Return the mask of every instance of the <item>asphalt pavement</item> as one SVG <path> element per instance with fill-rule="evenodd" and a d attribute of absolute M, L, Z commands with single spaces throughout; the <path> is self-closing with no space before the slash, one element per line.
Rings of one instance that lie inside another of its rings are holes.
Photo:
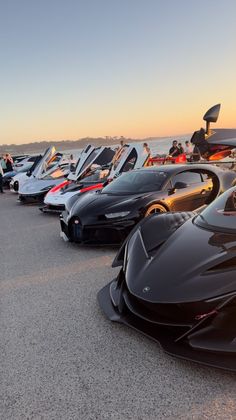
<path fill-rule="evenodd" d="M 89 420 L 196 419 L 234 419 L 236 415 L 236 374 L 202 366 L 170 357 L 154 342 L 127 327 L 112 323 L 105 318 L 98 305 L 96 295 L 100 288 L 110 281 L 118 272 L 110 266 L 117 250 L 106 248 L 84 248 L 64 241 L 59 237 L 60 230 L 58 217 L 42 214 L 36 206 L 19 205 L 14 194 L 8 192 L 0 197 L 0 419 L 68 419 Z"/>

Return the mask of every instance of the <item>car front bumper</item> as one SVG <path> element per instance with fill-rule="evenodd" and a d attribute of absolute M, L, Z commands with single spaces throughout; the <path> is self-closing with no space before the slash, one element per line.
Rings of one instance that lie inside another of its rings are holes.
<path fill-rule="evenodd" d="M 125 239 L 136 224 L 136 220 L 117 220 L 109 223 L 103 222 L 91 225 L 82 225 L 77 217 L 73 217 L 68 220 L 68 214 L 65 212 L 63 212 L 60 218 L 61 230 L 67 237 L 70 241 L 79 243 L 95 245 L 120 245 Z"/>
<path fill-rule="evenodd" d="M 114 280 L 101 289 L 98 293 L 97 297 L 99 305 L 108 319 L 114 322 L 121 323 L 138 331 L 159 344 L 168 355 L 209 366 L 223 369 L 225 370 L 236 371 L 236 354 L 228 352 L 226 353 L 200 350 L 191 345 L 191 341 L 188 342 L 187 336 L 183 339 L 180 338 L 184 336 L 189 329 L 189 327 L 160 325 L 160 324 L 150 322 L 131 311 L 129 309 L 122 297 L 122 287 L 117 287 L 117 281 L 119 284 L 119 276 L 118 281 Z"/>
<path fill-rule="evenodd" d="M 44 198 L 47 191 L 43 192 L 42 192 L 35 194 L 19 194 L 19 198 L 18 196 L 19 201 L 26 204 L 29 203 L 43 203 Z"/>
<path fill-rule="evenodd" d="M 47 204 L 42 207 L 40 207 L 40 210 L 44 213 L 48 213 L 59 214 L 63 212 L 64 210 L 65 212 L 65 205 L 52 205 Z"/>

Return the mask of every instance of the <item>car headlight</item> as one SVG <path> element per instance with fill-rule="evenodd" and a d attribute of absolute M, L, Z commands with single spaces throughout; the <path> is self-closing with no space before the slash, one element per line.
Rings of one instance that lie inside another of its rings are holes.
<path fill-rule="evenodd" d="M 110 219 L 111 218 L 116 218 L 123 217 L 127 216 L 130 212 L 131 211 L 124 211 L 126 212 L 121 212 L 113 213 L 105 214 L 106 218 Z"/>

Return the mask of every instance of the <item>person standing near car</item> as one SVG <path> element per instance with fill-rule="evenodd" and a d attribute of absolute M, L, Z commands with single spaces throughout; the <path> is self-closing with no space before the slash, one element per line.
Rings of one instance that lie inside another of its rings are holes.
<path fill-rule="evenodd" d="M 149 146 L 148 143 L 144 142 L 146 143 L 143 143 L 144 152 L 148 154 L 146 155 L 150 155 L 148 156 L 151 157 L 151 151 Z"/>
<path fill-rule="evenodd" d="M 172 157 L 176 157 L 180 154 L 180 150 L 179 149 L 177 140 L 175 140 L 172 142 L 172 146 L 169 151 L 169 156 Z"/>
<path fill-rule="evenodd" d="M 0 163 L 0 193 L 4 193 L 3 188 L 3 177 L 4 173 L 3 172 L 2 166 Z"/>
<path fill-rule="evenodd" d="M 75 163 L 74 158 L 72 153 L 69 158 L 69 168 L 71 172 L 75 171 Z"/>
<path fill-rule="evenodd" d="M 193 148 L 189 141 L 187 141 L 189 140 L 185 141 L 185 153 L 188 160 L 190 160 L 191 156 L 193 152 Z"/>
<path fill-rule="evenodd" d="M 10 154 L 8 153 L 6 153 L 5 158 L 6 169 L 5 172 L 9 172 L 13 171 L 13 160 Z"/>
<path fill-rule="evenodd" d="M 184 153 L 184 150 L 181 142 L 179 142 L 178 144 L 178 148 L 181 155 L 182 154 Z"/>
<path fill-rule="evenodd" d="M 150 147 L 149 147 L 148 143 L 144 142 L 146 143 L 143 143 L 143 153 L 146 154 L 147 154 L 148 159 L 146 163 L 146 166 L 152 166 L 153 163 L 152 162 L 150 159 L 152 158 L 151 151 Z"/>
<path fill-rule="evenodd" d="M 112 164 L 115 164 L 120 158 L 122 154 L 126 148 L 127 146 L 128 148 L 128 144 L 126 144 L 125 145 L 124 140 L 120 140 L 120 144 L 117 149 L 114 156 L 113 155 Z"/>
<path fill-rule="evenodd" d="M 0 163 L 3 170 L 3 173 L 5 173 L 6 168 L 5 155 L 3 154 L 0 160 Z"/>

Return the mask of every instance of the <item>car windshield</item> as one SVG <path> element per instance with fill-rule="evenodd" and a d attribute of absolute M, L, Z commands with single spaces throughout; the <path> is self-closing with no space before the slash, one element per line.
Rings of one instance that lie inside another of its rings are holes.
<path fill-rule="evenodd" d="M 163 185 L 167 178 L 167 174 L 162 171 L 149 171 L 151 170 L 144 171 L 133 171 L 123 174 L 108 185 L 103 189 L 102 193 L 119 194 L 125 193 L 126 194 L 134 194 L 161 190 Z"/>
<path fill-rule="evenodd" d="M 100 169 L 95 171 L 91 171 L 84 177 L 83 177 L 77 181 L 79 185 L 79 183 L 84 183 L 88 182 L 89 183 L 97 181 L 99 182 L 102 178 L 102 172 L 104 172 Z"/>
<path fill-rule="evenodd" d="M 57 178 L 63 177 L 66 171 L 66 168 L 57 168 L 55 171 L 50 174 L 44 176 L 43 179 L 48 180 L 59 179 Z"/>
<path fill-rule="evenodd" d="M 195 218 L 195 224 L 206 228 L 211 230 L 228 231 L 236 232 L 236 188 L 234 187 L 228 190 L 215 200 L 200 214 Z"/>

